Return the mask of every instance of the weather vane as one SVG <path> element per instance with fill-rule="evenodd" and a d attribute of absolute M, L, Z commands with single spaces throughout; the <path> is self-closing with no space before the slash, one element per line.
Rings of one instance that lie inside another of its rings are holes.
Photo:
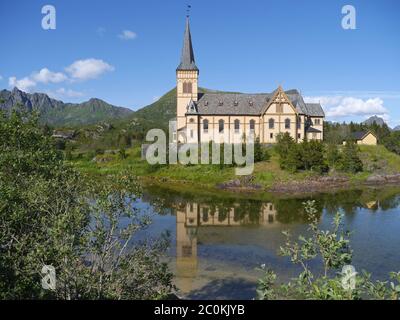
<path fill-rule="evenodd" d="M 186 8 L 187 16 L 188 18 L 190 15 L 190 13 L 191 5 L 187 4 L 187 10 Z"/>

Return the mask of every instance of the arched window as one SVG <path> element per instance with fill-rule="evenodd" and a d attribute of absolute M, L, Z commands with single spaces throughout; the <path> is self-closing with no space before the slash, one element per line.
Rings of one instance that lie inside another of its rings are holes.
<path fill-rule="evenodd" d="M 301 118 L 302 117 L 298 116 L 297 128 L 300 129 L 301 127 Z"/>
<path fill-rule="evenodd" d="M 192 93 L 192 83 L 190 82 L 184 82 L 183 85 L 183 93 Z"/>
<path fill-rule="evenodd" d="M 236 119 L 234 122 L 234 127 L 235 133 L 239 133 L 240 129 L 240 120 Z"/>
<path fill-rule="evenodd" d="M 290 119 L 288 118 L 286 119 L 285 120 L 285 129 L 290 129 Z"/>
<path fill-rule="evenodd" d="M 274 119 L 270 118 L 269 121 L 269 129 L 274 129 Z"/>
<path fill-rule="evenodd" d="M 203 121 L 203 130 L 206 134 L 208 131 L 209 125 L 209 121 L 206 119 L 204 120 Z"/>
<path fill-rule="evenodd" d="M 224 120 L 220 119 L 219 122 L 219 131 L 221 134 L 224 130 Z"/>
<path fill-rule="evenodd" d="M 255 120 L 251 119 L 253 120 L 250 120 L 250 130 L 253 131 L 255 130 Z"/>

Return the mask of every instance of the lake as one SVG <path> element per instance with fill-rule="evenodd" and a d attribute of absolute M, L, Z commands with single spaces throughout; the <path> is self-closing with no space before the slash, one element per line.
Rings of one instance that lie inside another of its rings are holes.
<path fill-rule="evenodd" d="M 263 264 L 272 269 L 278 274 L 278 280 L 287 281 L 301 270 L 289 262 L 288 258 L 279 256 L 277 252 L 284 240 L 282 231 L 290 230 L 294 237 L 307 233 L 306 218 L 302 203 L 307 200 L 315 200 L 320 217 L 321 228 L 329 228 L 335 213 L 339 211 L 344 214 L 343 229 L 351 231 L 351 246 L 354 252 L 352 265 L 360 272 L 363 268 L 372 274 L 375 279 L 387 279 L 389 271 L 400 271 L 400 188 L 390 187 L 377 189 L 369 188 L 308 196 L 267 196 L 262 200 L 249 199 L 242 195 L 225 195 L 221 197 L 211 195 L 203 195 L 199 192 L 179 192 L 157 187 L 147 187 L 139 204 L 153 213 L 153 224 L 146 232 L 146 236 L 156 236 L 169 229 L 171 235 L 171 247 L 169 251 L 169 264 L 175 276 L 175 281 L 180 296 L 190 299 L 251 299 L 255 297 L 256 281 L 262 275 L 256 268 Z M 311 266 L 317 273 L 319 263 Z"/>

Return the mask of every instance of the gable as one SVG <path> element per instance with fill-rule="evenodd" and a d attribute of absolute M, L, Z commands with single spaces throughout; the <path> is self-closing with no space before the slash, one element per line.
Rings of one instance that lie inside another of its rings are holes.
<path fill-rule="evenodd" d="M 267 114 L 297 114 L 296 108 L 295 108 L 290 100 L 286 94 L 282 89 L 280 86 L 274 93 L 272 97 L 268 103 L 264 108 L 262 112 L 262 115 Z"/>
<path fill-rule="evenodd" d="M 370 132 L 369 132 L 361 139 L 364 140 L 373 140 L 377 138 Z"/>

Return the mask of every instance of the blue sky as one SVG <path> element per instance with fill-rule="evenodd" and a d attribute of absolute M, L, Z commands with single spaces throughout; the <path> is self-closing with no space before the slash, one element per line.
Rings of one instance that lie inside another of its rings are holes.
<path fill-rule="evenodd" d="M 232 0 L 191 0 L 191 29 L 197 65 L 200 69 L 200 85 L 206 88 L 247 92 L 270 92 L 280 84 L 286 89 L 298 88 L 309 101 L 321 101 L 329 120 L 337 121 L 362 120 L 371 115 L 382 115 L 392 126 L 400 124 L 400 0 L 327 1 L 259 0 L 238 1 Z M 181 50 L 187 1 L 143 0 L 85 1 L 71 0 L 67 1 L 1 0 L 0 5 L 0 28 L 2 36 L 0 67 L 0 88 L 11 89 L 14 85 L 31 92 L 45 92 L 64 101 L 79 102 L 96 96 L 113 104 L 136 109 L 150 103 L 175 86 L 175 72 Z M 41 8 L 49 3 L 56 8 L 56 30 L 44 30 L 41 26 L 42 17 Z M 343 5 L 352 4 L 356 10 L 356 30 L 344 30 L 341 25 Z"/>

